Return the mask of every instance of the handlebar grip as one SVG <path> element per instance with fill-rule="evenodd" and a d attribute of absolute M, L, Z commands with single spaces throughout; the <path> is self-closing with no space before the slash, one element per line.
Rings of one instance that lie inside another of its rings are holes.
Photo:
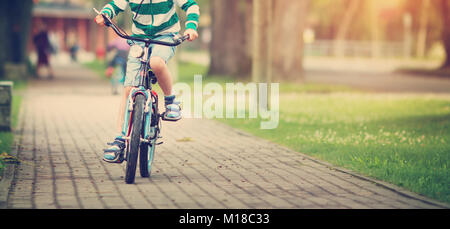
<path fill-rule="evenodd" d="M 106 14 L 101 14 L 104 20 L 104 22 L 105 26 L 110 27 L 112 23 L 111 24 L 110 18 L 105 15 Z"/>
<path fill-rule="evenodd" d="M 185 41 L 189 39 L 190 36 L 188 35 L 183 36 L 181 37 L 176 40 L 177 44 L 180 44 Z"/>

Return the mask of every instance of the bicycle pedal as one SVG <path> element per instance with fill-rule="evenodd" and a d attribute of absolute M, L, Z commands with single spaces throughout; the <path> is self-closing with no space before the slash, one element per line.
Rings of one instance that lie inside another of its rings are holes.
<path fill-rule="evenodd" d="M 160 145 L 164 143 L 165 142 L 157 142 L 159 143 L 155 143 L 155 145 Z"/>
<path fill-rule="evenodd" d="M 169 122 L 176 122 L 180 120 L 173 120 L 162 118 L 160 118 L 164 121 Z"/>

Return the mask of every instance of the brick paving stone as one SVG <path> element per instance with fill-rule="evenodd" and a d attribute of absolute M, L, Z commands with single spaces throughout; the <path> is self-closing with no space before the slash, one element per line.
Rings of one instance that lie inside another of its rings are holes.
<path fill-rule="evenodd" d="M 137 170 L 136 184 L 128 185 L 124 182 L 124 165 L 108 164 L 102 161 L 102 150 L 114 135 L 114 129 L 120 97 L 110 95 L 109 83 L 89 71 L 77 65 L 56 69 L 57 77 L 52 81 L 31 81 L 23 105 L 23 112 L 19 121 L 20 145 L 18 155 L 22 163 L 17 166 L 8 199 L 8 208 L 142 208 L 167 209 L 178 208 L 187 209 L 218 208 L 235 209 L 258 208 L 294 208 L 298 209 L 331 208 L 448 208 L 448 206 L 393 186 L 357 175 L 331 166 L 302 154 L 241 132 L 215 121 L 198 119 L 184 119 L 176 123 L 163 123 L 164 144 L 157 147 L 152 178 L 141 178 Z M 193 141 L 176 141 L 188 137 Z"/>

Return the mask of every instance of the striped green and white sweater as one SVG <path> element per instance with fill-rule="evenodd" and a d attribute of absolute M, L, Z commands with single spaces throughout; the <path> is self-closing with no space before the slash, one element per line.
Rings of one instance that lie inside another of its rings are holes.
<path fill-rule="evenodd" d="M 180 25 L 179 18 L 176 12 L 176 6 L 178 6 L 185 11 L 187 16 L 186 25 L 186 29 L 192 29 L 197 30 L 199 22 L 199 18 L 200 12 L 198 4 L 193 0 L 113 0 L 104 7 L 101 12 L 107 15 L 111 18 L 113 18 L 121 12 L 125 10 L 128 5 L 130 6 L 133 17 L 132 16 L 133 23 L 132 30 L 133 36 L 142 37 L 144 36 L 153 38 L 160 35 L 179 32 L 181 28 Z"/>

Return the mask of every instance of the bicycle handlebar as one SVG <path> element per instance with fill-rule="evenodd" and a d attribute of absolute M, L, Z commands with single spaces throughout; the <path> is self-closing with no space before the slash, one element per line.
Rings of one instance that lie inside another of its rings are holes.
<path fill-rule="evenodd" d="M 103 16 L 105 26 L 110 27 L 111 27 L 118 36 L 122 38 L 130 40 L 143 42 L 147 44 L 155 44 L 167 46 L 177 46 L 179 45 L 188 39 L 189 39 L 189 35 L 187 35 L 177 39 L 174 43 L 167 42 L 155 40 L 149 38 L 145 39 L 145 38 L 132 37 L 128 35 L 121 31 L 121 29 L 111 21 L 111 19 L 104 14 L 99 14 Z"/>

